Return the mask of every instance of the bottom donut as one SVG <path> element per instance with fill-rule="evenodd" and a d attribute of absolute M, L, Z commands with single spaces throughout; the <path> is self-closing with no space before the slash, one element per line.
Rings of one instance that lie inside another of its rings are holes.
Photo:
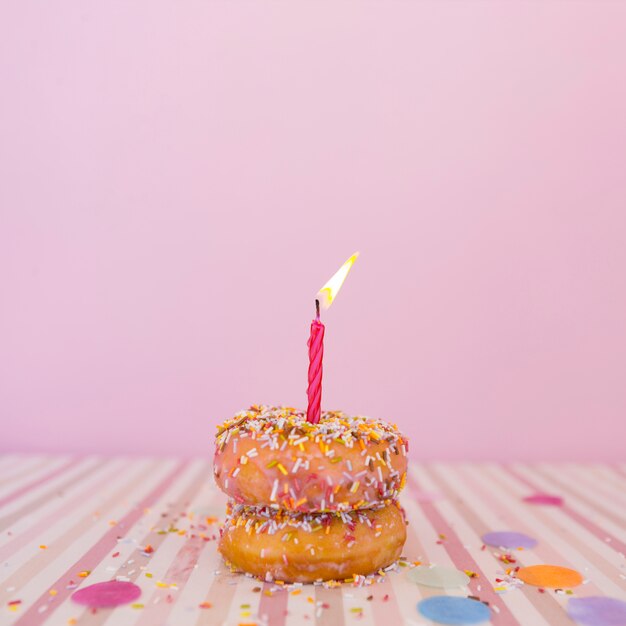
<path fill-rule="evenodd" d="M 279 509 L 229 504 L 227 517 L 221 532 L 219 550 L 226 561 L 236 569 L 253 575 L 266 581 L 274 581 L 310 583 L 320 581 L 349 579 L 356 575 L 371 575 L 392 564 L 400 557 L 406 538 L 406 524 L 404 514 L 398 502 L 381 508 L 337 513 L 296 514 Z"/>

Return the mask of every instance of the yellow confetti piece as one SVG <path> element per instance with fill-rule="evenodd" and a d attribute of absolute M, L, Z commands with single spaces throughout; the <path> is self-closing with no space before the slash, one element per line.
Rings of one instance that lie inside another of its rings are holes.
<path fill-rule="evenodd" d="M 50 589 L 49 591 L 49 595 L 54 596 L 56 596 L 58 592 L 56 589 Z"/>
<path fill-rule="evenodd" d="M 48 546 L 43 544 L 39 546 L 40 549 L 45 550 L 49 547 Z"/>
<path fill-rule="evenodd" d="M 85 570 L 78 573 L 78 577 L 83 578 L 85 578 L 89 576 L 91 572 L 92 571 Z"/>
<path fill-rule="evenodd" d="M 140 603 L 134 603 L 129 606 L 134 609 L 142 609 L 144 608 L 144 604 Z"/>

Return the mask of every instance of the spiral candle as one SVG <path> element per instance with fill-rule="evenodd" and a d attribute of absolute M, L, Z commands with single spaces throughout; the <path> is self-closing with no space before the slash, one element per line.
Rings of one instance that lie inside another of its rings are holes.
<path fill-rule="evenodd" d="M 319 315 L 319 302 L 316 300 L 316 306 L 317 312 L 316 317 L 311 324 L 310 335 L 308 343 L 309 351 L 308 385 L 307 394 L 308 398 L 307 417 L 307 421 L 314 424 L 320 422 L 321 410 L 321 403 L 322 381 L 323 341 L 325 329 L 324 325 L 321 323 Z"/>

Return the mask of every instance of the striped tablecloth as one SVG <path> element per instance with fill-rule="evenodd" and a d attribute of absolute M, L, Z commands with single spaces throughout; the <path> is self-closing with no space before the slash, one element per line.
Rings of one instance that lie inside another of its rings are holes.
<path fill-rule="evenodd" d="M 405 557 L 411 563 L 436 564 L 476 573 L 466 588 L 443 590 L 415 585 L 408 575 L 411 566 L 400 567 L 372 586 L 329 588 L 318 586 L 284 589 L 227 571 L 216 552 L 216 539 L 226 500 L 213 484 L 210 461 L 200 460 L 19 456 L 0 456 L 0 623 L 27 626 L 49 625 L 172 626 L 315 624 L 319 626 L 429 624 L 415 609 L 420 599 L 439 594 L 474 596 L 490 604 L 493 625 L 553 626 L 573 624 L 564 609 L 570 598 L 597 595 L 626 599 L 626 468 L 617 466 L 587 465 L 411 464 L 408 485 L 401 499 L 409 520 Z M 501 583 L 505 567 L 501 550 L 483 546 L 482 534 L 494 530 L 516 530 L 538 539 L 536 548 L 513 552 L 517 567 L 546 563 L 574 568 L 583 574 L 586 583 L 571 592 L 543 590 L 526 585 L 511 589 Z M 70 600 L 76 588 L 118 577 L 137 583 L 143 594 L 135 603 L 114 609 L 87 610 Z M 563 506 L 530 505 L 523 498 L 539 492 L 562 496 Z"/>

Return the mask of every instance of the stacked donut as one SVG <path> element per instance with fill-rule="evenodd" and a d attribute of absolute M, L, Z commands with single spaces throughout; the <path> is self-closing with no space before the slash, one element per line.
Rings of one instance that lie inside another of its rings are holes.
<path fill-rule="evenodd" d="M 396 498 L 406 482 L 408 442 L 392 424 L 364 417 L 350 417 L 340 412 L 325 412 L 317 425 L 307 422 L 305 414 L 292 408 L 254 406 L 220 425 L 216 439 L 214 473 L 217 484 L 230 498 L 219 547 L 223 556 L 233 567 L 268 581 L 305 582 L 351 579 L 376 573 L 399 559 L 406 537 L 405 518 Z"/>

